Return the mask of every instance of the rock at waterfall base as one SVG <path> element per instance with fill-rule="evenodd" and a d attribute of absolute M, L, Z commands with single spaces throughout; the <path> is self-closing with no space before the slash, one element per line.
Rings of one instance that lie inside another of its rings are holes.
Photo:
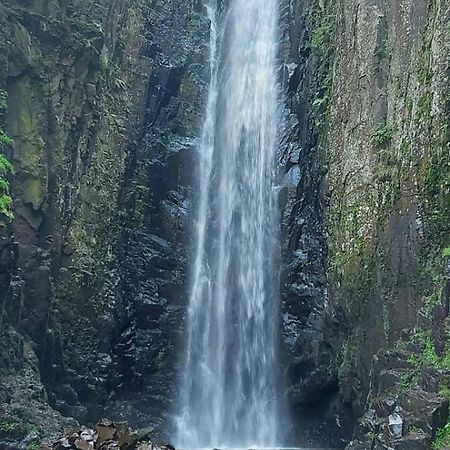
<path fill-rule="evenodd" d="M 104 450 L 176 450 L 170 444 L 158 445 L 150 440 L 149 435 L 153 430 L 152 429 L 132 430 L 126 422 L 114 422 L 107 419 L 101 419 L 94 428 L 83 426 L 70 430 L 62 437 L 51 443 L 43 444 L 40 450 L 91 450 L 95 449 Z"/>

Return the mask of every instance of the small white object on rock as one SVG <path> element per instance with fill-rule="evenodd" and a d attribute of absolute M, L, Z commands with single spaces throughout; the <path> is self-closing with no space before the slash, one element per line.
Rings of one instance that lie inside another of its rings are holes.
<path fill-rule="evenodd" d="M 388 425 L 390 433 L 393 438 L 401 438 L 403 434 L 403 424 L 404 422 L 402 417 L 397 413 L 394 413 L 388 416 Z"/>

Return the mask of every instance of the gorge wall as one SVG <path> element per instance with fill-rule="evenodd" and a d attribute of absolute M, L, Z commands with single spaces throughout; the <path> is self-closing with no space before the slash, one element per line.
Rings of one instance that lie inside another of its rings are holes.
<path fill-rule="evenodd" d="M 13 148 L 5 149 L 15 168 L 13 190 L 15 218 L 9 227 L 2 229 L 1 260 L 2 347 L 1 354 L 3 422 L 17 424 L 16 435 L 27 435 L 27 430 L 42 426 L 44 435 L 59 425 L 61 418 L 51 421 L 37 411 L 44 400 L 62 414 L 83 422 L 97 419 L 99 415 L 124 418 L 138 426 L 160 425 L 167 413 L 175 380 L 175 348 L 180 332 L 180 305 L 184 305 L 185 241 L 184 225 L 187 205 L 186 188 L 192 168 L 189 156 L 198 136 L 202 96 L 207 80 L 206 66 L 208 23 L 198 2 L 41 2 L 6 2 L 1 4 L 2 86 L 8 94 L 6 128 L 15 141 Z"/>
<path fill-rule="evenodd" d="M 207 83 L 208 23 L 202 2 L 194 0 L 3 1 L 0 5 L 0 88 L 7 93 L 7 106 L 0 118 L 15 144 L 2 150 L 15 165 L 12 187 L 15 219 L 0 231 L 0 448 L 26 448 L 74 419 L 87 423 L 105 415 L 142 427 L 151 425 L 170 440 L 169 421 L 179 362 L 177 352 L 181 340 L 190 246 L 188 217 L 190 192 L 196 188 L 192 175 Z M 449 32 L 450 6 L 447 0 L 283 0 L 280 47 L 281 81 L 284 104 L 279 161 L 282 174 L 282 356 L 296 442 L 336 446 L 363 449 L 429 449 L 438 429 L 447 423 L 449 377 L 445 326 L 449 308 L 448 254 L 449 238 Z"/>

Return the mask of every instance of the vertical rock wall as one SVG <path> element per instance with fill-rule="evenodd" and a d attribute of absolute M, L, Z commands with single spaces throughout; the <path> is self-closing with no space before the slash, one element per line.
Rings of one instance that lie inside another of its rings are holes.
<path fill-rule="evenodd" d="M 15 141 L 8 155 L 15 165 L 13 188 L 15 219 L 9 228 L 1 230 L 2 336 L 1 359 L 3 402 L 13 398 L 0 421 L 12 423 L 14 439 L 27 438 L 35 424 L 47 434 L 65 421 L 47 408 L 47 421 L 33 411 L 17 413 L 27 401 L 22 384 L 13 382 L 32 376 L 34 387 L 45 392 L 35 407 L 47 402 L 64 415 L 88 422 L 104 414 L 129 420 L 136 426 L 161 425 L 170 408 L 177 359 L 174 350 L 179 335 L 184 295 L 187 192 L 192 168 L 191 154 L 200 124 L 200 111 L 206 81 L 205 61 L 208 24 L 203 7 L 196 1 L 158 2 L 99 1 L 95 2 L 5 2 L 0 5 L 1 35 L 1 85 L 8 94 L 7 129 Z"/>
<path fill-rule="evenodd" d="M 283 1 L 282 8 L 283 39 L 282 44 L 284 109 L 280 153 L 280 164 L 283 188 L 280 195 L 282 210 L 282 272 L 281 277 L 283 332 L 282 351 L 286 374 L 287 396 L 293 418 L 293 442 L 306 444 L 324 444 L 324 435 L 334 435 L 337 443 L 342 430 L 336 430 L 333 417 L 326 412 L 332 407 L 338 391 L 337 378 L 328 367 L 328 350 L 319 345 L 324 342 L 325 316 L 328 300 L 326 266 L 326 238 L 324 210 L 326 205 L 325 164 L 325 149 L 322 138 L 325 128 L 325 116 L 331 79 L 333 47 L 330 38 L 333 24 L 334 5 L 329 2 L 320 6 L 315 1 Z M 315 30 L 324 28 L 320 48 L 312 42 Z"/>
<path fill-rule="evenodd" d="M 288 394 L 296 427 L 306 442 L 342 445 L 350 438 L 356 419 L 367 412 L 355 431 L 355 444 L 367 449 L 387 444 L 396 448 L 429 448 L 437 429 L 445 424 L 448 412 L 443 387 L 447 374 L 445 329 L 448 297 L 445 271 L 449 216 L 448 72 L 449 66 L 448 3 L 439 1 L 293 1 L 284 3 L 285 33 L 284 43 L 286 110 L 281 159 L 286 171 L 287 199 L 284 211 L 283 308 Z M 401 433 L 394 436 L 388 426 L 394 412 L 401 417 Z M 420 408 L 412 406 L 420 396 L 424 400 Z M 421 357 L 428 347 L 432 356 Z M 386 402 L 391 406 L 380 408 L 376 406 Z"/>

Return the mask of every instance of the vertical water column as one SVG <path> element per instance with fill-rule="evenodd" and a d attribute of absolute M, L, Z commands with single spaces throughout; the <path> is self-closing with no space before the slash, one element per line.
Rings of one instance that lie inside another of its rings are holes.
<path fill-rule="evenodd" d="M 194 232 L 195 246 L 192 258 L 191 289 L 186 326 L 185 364 L 179 395 L 179 415 L 177 419 L 177 445 L 184 448 L 223 447 L 269 447 L 280 443 L 280 400 L 277 357 L 279 304 L 278 271 L 275 262 L 278 246 L 278 232 L 279 222 L 275 181 L 278 100 L 276 64 L 278 9 L 278 0 L 231 0 L 219 26 L 216 5 L 207 6 L 211 22 L 210 45 L 210 82 L 199 156 L 198 182 L 199 197 L 196 203 Z"/>

